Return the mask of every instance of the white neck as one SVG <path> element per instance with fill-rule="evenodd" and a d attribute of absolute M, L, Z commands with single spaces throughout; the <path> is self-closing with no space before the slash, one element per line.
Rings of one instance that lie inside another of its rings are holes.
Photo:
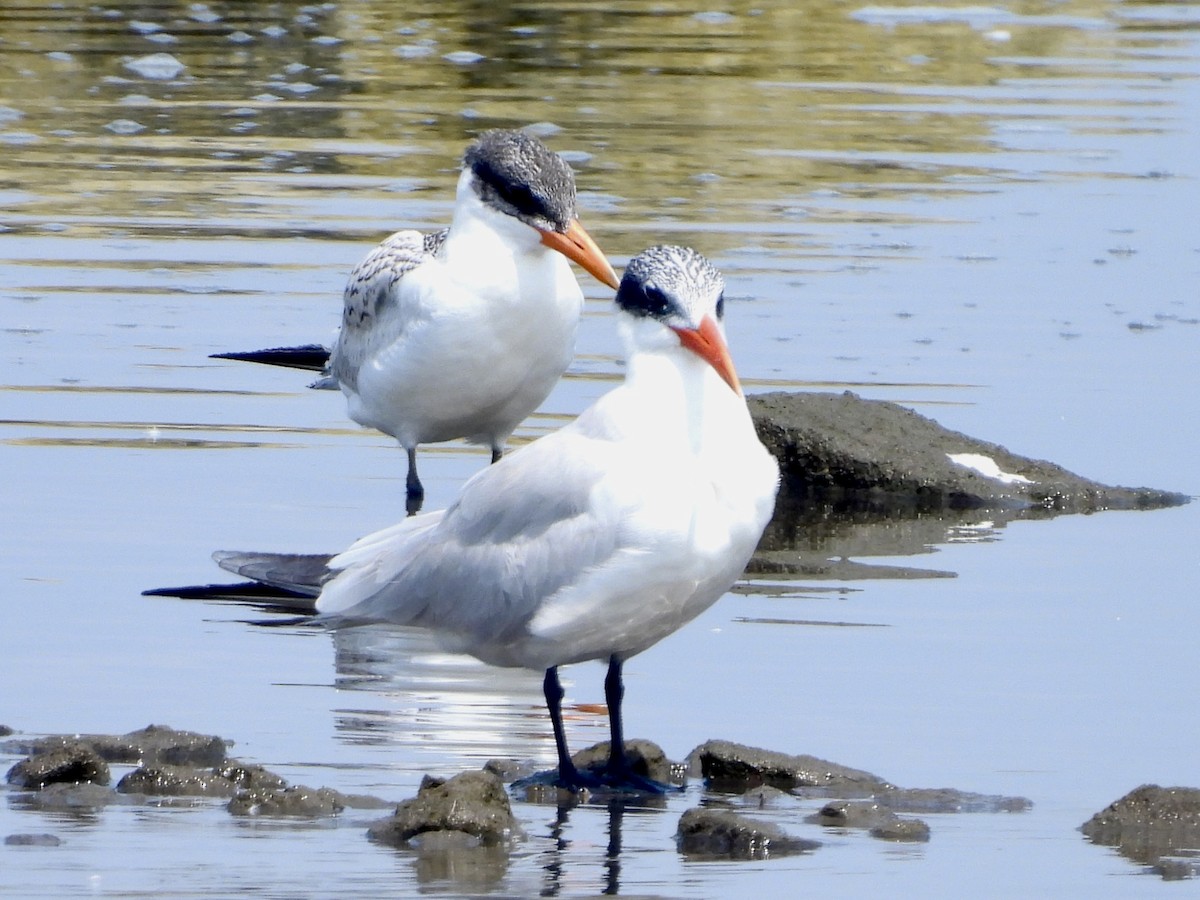
<path fill-rule="evenodd" d="M 456 192 L 456 203 L 445 250 L 449 251 L 452 244 L 500 243 L 508 247 L 510 252 L 518 251 L 527 253 L 542 247 L 538 231 L 519 220 L 484 203 L 474 187 L 475 176 L 468 168 L 460 175 Z"/>
<path fill-rule="evenodd" d="M 638 319 L 622 313 L 618 315 L 619 326 L 626 348 L 627 367 L 625 387 L 631 395 L 653 398 L 653 402 L 644 405 L 648 412 L 644 427 L 674 434 L 686 433 L 689 449 L 695 455 L 707 454 L 715 449 L 728 446 L 732 436 L 729 430 L 753 432 L 744 398 L 737 394 L 704 359 L 682 346 L 676 334 L 655 320 L 647 318 Z"/>

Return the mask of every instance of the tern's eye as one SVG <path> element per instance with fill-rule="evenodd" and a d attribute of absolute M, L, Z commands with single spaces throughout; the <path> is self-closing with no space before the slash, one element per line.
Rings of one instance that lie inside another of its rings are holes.
<path fill-rule="evenodd" d="M 495 187 L 501 199 L 520 212 L 527 214 L 542 213 L 541 205 L 530 189 L 528 185 L 502 182 Z"/>
<path fill-rule="evenodd" d="M 654 316 L 659 316 L 667 312 L 670 306 L 670 302 L 665 293 L 659 288 L 653 285 L 649 285 L 644 288 L 645 309 L 648 314 Z"/>
<path fill-rule="evenodd" d="M 715 310 L 718 321 L 723 319 L 725 300 L 723 292 L 719 295 Z"/>
<path fill-rule="evenodd" d="M 641 280 L 627 273 L 618 290 L 616 301 L 619 306 L 627 312 L 635 316 L 663 319 L 675 310 L 676 306 L 667 292 L 655 285 Z"/>

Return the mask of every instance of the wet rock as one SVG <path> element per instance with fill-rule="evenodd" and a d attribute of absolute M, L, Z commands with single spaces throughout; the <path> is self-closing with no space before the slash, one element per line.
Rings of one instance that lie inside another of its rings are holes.
<path fill-rule="evenodd" d="M 760 438 L 781 463 L 781 508 L 800 500 L 806 507 L 831 505 L 848 512 L 868 510 L 885 515 L 900 511 L 916 515 L 949 509 L 1010 508 L 1037 510 L 1047 513 L 1091 512 L 1103 509 L 1146 509 L 1180 505 L 1189 499 L 1183 494 L 1151 489 L 1107 486 L 1074 474 L 1052 463 L 1020 457 L 1003 447 L 954 432 L 898 404 L 864 399 L 850 392 L 840 394 L 775 392 L 750 396 L 748 402 Z"/>
<path fill-rule="evenodd" d="M 462 832 L 477 839 L 484 845 L 494 845 L 508 841 L 521 834 L 521 829 L 513 814 L 503 783 L 494 774 L 480 770 L 461 773 L 447 780 L 425 776 L 416 796 L 400 803 L 392 817 L 371 827 L 367 835 L 373 840 L 397 847 L 408 847 L 415 836 L 438 831 Z"/>
<path fill-rule="evenodd" d="M 836 791 L 846 796 L 867 796 L 879 791 L 891 790 L 893 786 L 873 774 L 806 755 L 790 755 L 721 740 L 710 740 L 693 750 L 688 759 L 690 772 L 698 771 L 712 790 L 731 793 L 742 793 L 751 788 L 766 784 L 787 792 L 802 788 L 812 788 L 819 792 Z"/>
<path fill-rule="evenodd" d="M 820 846 L 819 842 L 790 836 L 773 824 L 755 820 L 730 811 L 708 808 L 693 808 L 685 812 L 680 819 L 676 835 L 679 852 L 689 856 L 705 858 L 758 859 L 811 851 Z"/>
<path fill-rule="evenodd" d="M 60 846 L 62 842 L 60 838 L 52 834 L 45 833 L 35 834 L 20 833 L 7 835 L 4 840 L 5 846 L 54 847 Z"/>
<path fill-rule="evenodd" d="M 223 765 L 215 766 L 212 771 L 214 775 L 228 781 L 238 787 L 252 790 L 263 789 L 280 789 L 286 787 L 286 780 L 279 776 L 258 765 L 242 763 L 232 759 Z"/>
<path fill-rule="evenodd" d="M 80 813 L 85 813 L 111 805 L 126 804 L 134 802 L 132 798 L 122 796 L 109 786 L 85 782 L 76 784 L 63 782 L 52 784 L 21 799 L 19 805 L 25 808 L 47 811 L 62 811 Z"/>
<path fill-rule="evenodd" d="M 1025 798 L 978 794 L 951 789 L 901 789 L 870 773 L 809 756 L 786 754 L 719 740 L 710 740 L 689 754 L 690 769 L 702 775 L 711 790 L 724 792 L 745 791 L 742 799 L 755 797 L 754 791 L 788 792 L 804 796 L 821 795 L 838 797 L 807 820 L 821 825 L 867 829 L 876 838 L 898 841 L 927 841 L 931 832 L 922 820 L 898 817 L 897 812 L 955 813 L 960 812 L 1023 812 L 1033 805 Z M 765 807 L 772 795 L 762 794 L 759 801 Z"/>
<path fill-rule="evenodd" d="M 611 742 L 604 741 L 576 752 L 571 759 L 578 770 L 597 776 L 599 783 L 590 787 L 571 789 L 561 785 L 558 778 L 558 769 L 543 770 L 535 769 L 511 783 L 515 794 L 522 801 L 534 804 L 553 804 L 562 808 L 584 803 L 606 802 L 648 808 L 662 808 L 667 804 L 660 788 L 643 791 L 631 785 L 604 783 Z M 629 739 L 624 742 L 626 757 L 633 774 L 657 782 L 659 786 L 683 786 L 687 781 L 685 765 L 669 760 L 659 745 L 644 739 Z"/>
<path fill-rule="evenodd" d="M 124 776 L 117 785 L 118 792 L 143 796 L 205 797 L 232 798 L 227 808 L 235 815 L 267 815 L 313 817 L 335 815 L 347 807 L 365 809 L 381 809 L 392 805 L 382 799 L 365 795 L 346 795 L 328 788 L 288 787 L 286 780 L 261 766 L 232 761 L 215 767 L 156 765 L 142 766 Z"/>
<path fill-rule="evenodd" d="M 668 760 L 663 750 L 656 744 L 646 739 L 629 739 L 624 742 L 626 756 L 634 773 L 664 784 L 683 783 L 682 768 Z M 572 756 L 572 760 L 580 771 L 590 770 L 599 772 L 607 763 L 611 745 L 609 741 L 604 741 L 579 751 Z"/>
<path fill-rule="evenodd" d="M 1139 863 L 1156 865 L 1177 851 L 1200 847 L 1200 789 L 1184 787 L 1163 788 L 1157 785 L 1142 785 L 1096 814 L 1080 828 L 1093 843 L 1116 847 L 1122 856 Z M 1169 861 L 1168 868 L 1178 877 L 1179 865 Z"/>
<path fill-rule="evenodd" d="M 867 829 L 894 822 L 898 817 L 894 812 L 873 801 L 835 801 L 828 803 L 806 820 L 828 827 L 838 827 Z"/>
<path fill-rule="evenodd" d="M 919 819 L 898 817 L 894 820 L 874 827 L 869 830 L 870 835 L 877 839 L 896 842 L 928 842 L 930 838 L 930 829 L 927 823 Z"/>
<path fill-rule="evenodd" d="M 1 724 L 0 725 L 0 737 L 6 737 L 11 735 L 15 732 L 11 727 Z"/>
<path fill-rule="evenodd" d="M 212 769 L 201 769 L 189 767 L 153 765 L 140 767 L 121 778 L 116 788 L 119 793 L 159 796 L 232 797 L 237 789 L 233 783 L 216 775 Z"/>
<path fill-rule="evenodd" d="M 836 801 L 827 804 L 816 814 L 807 820 L 828 827 L 837 827 L 865 829 L 875 838 L 899 842 L 927 842 L 931 831 L 926 823 L 918 819 L 898 817 L 892 810 L 874 801 Z"/>
<path fill-rule="evenodd" d="M 337 791 L 332 791 L 333 795 L 343 807 L 354 809 L 375 810 L 395 808 L 395 802 L 371 795 L 359 794 L 348 794 Z"/>
<path fill-rule="evenodd" d="M 108 764 L 88 745 L 81 742 L 72 742 L 46 748 L 16 763 L 7 773 L 7 781 L 21 788 L 32 790 L 41 790 L 49 785 L 59 783 L 76 784 L 85 782 L 101 785 L 109 784 L 110 776 Z"/>
<path fill-rule="evenodd" d="M 230 801 L 227 807 L 231 814 L 239 816 L 279 816 L 313 818 L 327 817 L 339 814 L 346 806 L 342 795 L 328 788 L 315 789 L 300 785 L 280 789 L 260 788 L 240 791 Z"/>
<path fill-rule="evenodd" d="M 112 761 L 154 763 L 178 766 L 216 766 L 225 762 L 228 746 L 233 742 L 228 742 L 218 736 L 174 729 L 168 726 L 151 725 L 116 737 L 92 736 L 91 740 L 101 754 Z"/>
<path fill-rule="evenodd" d="M 877 801 L 895 811 L 917 813 L 974 813 L 1025 812 L 1032 808 L 1032 801 L 1024 797 L 980 794 L 949 788 L 926 789 L 916 788 L 896 788 L 878 795 Z"/>
<path fill-rule="evenodd" d="M 539 770 L 539 766 L 533 761 L 521 761 L 509 759 L 490 759 L 482 767 L 483 771 L 493 774 L 506 784 L 534 775 Z"/>
<path fill-rule="evenodd" d="M 177 730 L 167 726 L 151 725 L 145 728 L 120 735 L 89 734 L 83 735 L 54 735 L 28 742 L 23 745 L 24 752 L 39 753 L 53 748 L 83 743 L 90 747 L 107 762 L 133 764 L 161 764 L 188 766 L 216 766 L 224 763 L 229 743 L 220 737 Z"/>

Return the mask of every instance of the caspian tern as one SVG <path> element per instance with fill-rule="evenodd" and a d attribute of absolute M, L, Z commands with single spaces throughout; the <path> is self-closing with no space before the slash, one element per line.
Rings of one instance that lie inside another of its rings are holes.
<path fill-rule="evenodd" d="M 724 278 L 702 255 L 688 248 L 658 245 L 631 260 L 615 298 L 627 356 L 625 381 L 564 427 L 507 456 L 469 479 L 450 508 L 417 516 L 362 539 L 329 561 L 315 606 L 320 617 L 336 627 L 381 622 L 430 628 L 446 646 L 495 665 L 542 671 L 559 766 L 552 782 L 566 788 L 666 789 L 633 773 L 624 753 L 621 713 L 623 662 L 680 628 L 719 599 L 742 573 L 773 511 L 779 467 L 756 435 L 723 334 Z M 605 689 L 612 737 L 607 765 L 601 773 L 580 772 L 570 758 L 562 721 L 558 667 L 588 660 L 608 661 Z M 220 553 L 216 557 L 223 567 L 253 579 L 288 559 L 267 554 Z M 275 576 L 274 584 L 316 593 L 311 571 L 306 585 Z"/>
<path fill-rule="evenodd" d="M 567 163 L 533 136 L 515 129 L 484 132 L 465 152 L 450 228 L 428 234 L 406 229 L 389 236 L 353 269 L 345 289 L 341 328 L 327 369 L 347 398 L 349 416 L 357 422 L 395 437 L 408 454 L 407 507 L 410 514 L 419 510 L 425 494 L 415 466 L 417 445 L 461 438 L 491 447 L 493 462 L 499 459 L 513 430 L 544 401 L 572 360 L 583 296 L 567 260 L 573 260 L 600 281 L 616 289 L 619 281 L 612 267 L 577 218 L 574 174 Z M 309 368 L 322 362 L 323 348 L 311 347 L 217 355 Z"/>

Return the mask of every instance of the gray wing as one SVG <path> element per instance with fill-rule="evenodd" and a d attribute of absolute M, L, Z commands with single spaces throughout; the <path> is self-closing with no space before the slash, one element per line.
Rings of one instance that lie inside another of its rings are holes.
<path fill-rule="evenodd" d="M 330 359 L 330 373 L 333 378 L 353 389 L 357 389 L 357 374 L 360 366 L 375 345 L 376 325 L 382 315 L 398 302 L 400 281 L 409 273 L 436 256 L 445 240 L 448 229 L 429 233 L 407 230 L 396 232 L 384 240 L 361 261 L 350 274 L 343 296 L 344 307 L 341 329 Z M 389 340 L 395 337 L 394 333 L 387 336 Z"/>
<path fill-rule="evenodd" d="M 217 551 L 212 556 L 222 569 L 260 583 L 314 597 L 320 593 L 321 585 L 330 575 L 329 565 L 331 554 L 291 554 L 226 551 Z"/>
<path fill-rule="evenodd" d="M 425 627 L 474 641 L 498 641 L 525 628 L 546 599 L 583 579 L 622 551 L 617 509 L 610 504 L 593 502 L 594 490 L 605 474 L 599 452 L 584 436 L 562 431 L 540 440 L 477 474 L 465 485 L 458 501 L 443 514 L 416 517 L 363 539 L 329 563 L 337 574 L 325 585 L 317 607 L 321 613 Z"/>

